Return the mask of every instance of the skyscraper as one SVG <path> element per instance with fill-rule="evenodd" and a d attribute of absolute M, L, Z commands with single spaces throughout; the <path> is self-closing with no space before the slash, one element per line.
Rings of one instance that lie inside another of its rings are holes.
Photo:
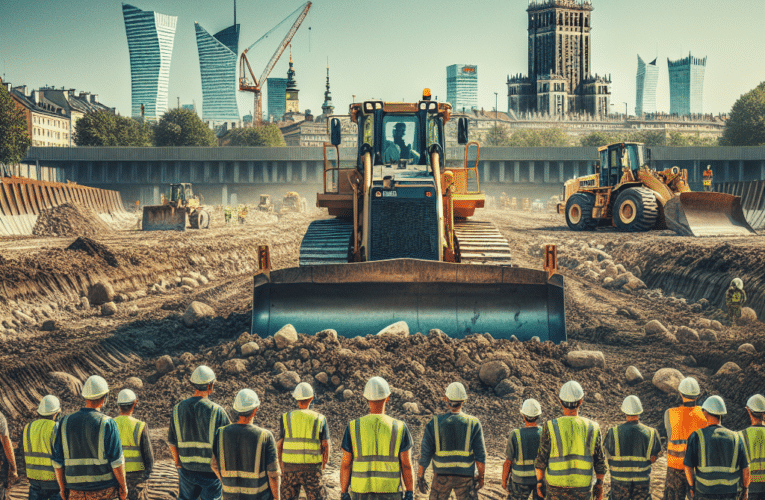
<path fill-rule="evenodd" d="M 148 121 L 157 121 L 168 109 L 168 94 L 169 74 L 177 17 L 139 9 L 129 4 L 122 4 L 124 20 L 130 57 L 131 73 L 131 114 L 135 117 L 141 116 L 143 105 L 144 119 Z"/>
<path fill-rule="evenodd" d="M 285 113 L 286 99 L 286 92 L 287 78 L 277 78 L 269 77 L 267 80 L 267 118 L 270 119 L 272 118 L 276 121 L 280 121 Z"/>
<path fill-rule="evenodd" d="M 670 113 L 679 115 L 698 114 L 703 113 L 703 84 L 706 62 L 707 58 L 693 58 L 689 51 L 688 57 L 674 61 L 668 60 L 670 91 Z"/>
<path fill-rule="evenodd" d="M 469 111 L 478 107 L 477 96 L 477 65 L 466 65 L 454 64 L 447 67 L 447 101 L 451 104 L 454 111 Z"/>
<path fill-rule="evenodd" d="M 239 25 L 235 24 L 216 33 L 213 37 L 195 21 L 196 36 L 200 65 L 203 101 L 202 106 L 202 119 L 213 124 L 224 122 L 238 121 L 240 117 L 236 98 L 237 86 L 236 76 L 238 51 Z"/>
<path fill-rule="evenodd" d="M 645 113 L 656 113 L 656 90 L 658 79 L 658 67 L 655 59 L 647 65 L 638 54 L 638 64 L 636 82 L 636 100 L 635 113 L 638 117 Z"/>

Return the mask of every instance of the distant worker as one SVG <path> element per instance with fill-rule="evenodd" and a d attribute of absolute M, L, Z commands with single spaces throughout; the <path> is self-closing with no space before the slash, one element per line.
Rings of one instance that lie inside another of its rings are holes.
<path fill-rule="evenodd" d="M 700 388 L 698 382 L 693 377 L 688 377 L 679 382 L 678 391 L 682 398 L 682 405 L 665 411 L 664 418 L 664 425 L 667 435 L 667 471 L 665 488 L 663 500 L 683 500 L 689 495 L 687 482 L 685 476 L 683 461 L 686 455 L 687 441 L 690 435 L 700 428 L 706 427 L 707 421 L 701 408 L 695 405 L 700 394 Z"/>
<path fill-rule="evenodd" d="M 711 169 L 711 165 L 707 165 L 706 169 L 703 172 L 703 185 L 704 191 L 712 191 L 713 173 Z"/>
<path fill-rule="evenodd" d="M 720 418 L 728 412 L 721 396 L 710 396 L 701 407 L 708 422 L 708 426 L 697 430 L 689 436 L 687 450 L 684 460 L 684 472 L 691 491 L 691 499 L 696 500 L 746 500 L 748 488 L 750 484 L 750 471 L 744 441 L 739 434 L 722 426 Z M 738 487 L 740 483 L 744 490 Z"/>
<path fill-rule="evenodd" d="M 763 417 L 765 414 L 765 397 L 759 394 L 756 394 L 748 399 L 746 406 L 751 422 L 751 426 L 739 432 L 744 442 L 745 447 L 750 468 L 751 481 L 749 487 L 749 500 L 765 500 L 765 428 L 763 425 Z"/>
<path fill-rule="evenodd" d="M 404 489 L 403 500 L 413 500 L 413 472 L 411 460 L 412 436 L 407 426 L 404 422 L 385 415 L 385 409 L 391 393 L 388 383 L 382 377 L 371 377 L 367 383 L 363 394 L 370 407 L 370 413 L 364 417 L 351 421 L 345 431 L 342 443 L 343 455 L 340 474 L 341 500 L 402 500 L 400 485 L 403 479 Z"/>
<path fill-rule="evenodd" d="M 584 398 L 584 391 L 577 381 L 569 381 L 562 386 L 559 395 L 559 400 L 563 408 L 564 416 L 547 422 L 542 433 L 538 454 L 535 461 L 535 468 L 538 496 L 551 500 L 603 500 L 603 482 L 606 471 L 606 462 L 599 425 L 592 420 L 579 416 L 579 410 Z M 591 487 L 593 475 L 596 479 L 595 484 Z"/>
<path fill-rule="evenodd" d="M 137 405 L 137 397 L 131 389 L 122 389 L 118 395 L 117 403 L 120 410 L 120 415 L 114 419 L 118 427 L 124 455 L 129 500 L 145 500 L 149 498 L 148 479 L 153 468 L 154 460 L 148 425 L 132 416 Z"/>
<path fill-rule="evenodd" d="M 232 216 L 232 211 L 230 206 L 226 206 L 224 210 L 224 218 L 225 224 L 229 224 L 231 220 Z"/>
<path fill-rule="evenodd" d="M 509 492 L 508 500 L 527 500 L 530 494 L 534 500 L 540 500 L 536 485 L 536 477 L 534 464 L 538 452 L 542 430 L 537 423 L 542 412 L 539 402 L 534 399 L 528 399 L 523 402 L 520 412 L 524 422 L 524 427 L 512 430 L 507 438 L 506 457 L 503 468 L 502 483 L 503 488 Z"/>
<path fill-rule="evenodd" d="M 26 425 L 23 430 L 22 435 L 27 478 L 30 484 L 29 489 L 29 500 L 61 500 L 60 490 L 56 477 L 52 461 L 53 448 L 58 426 L 57 418 L 61 411 L 59 399 L 52 395 L 47 395 L 41 399 L 37 411 L 40 418 Z"/>
<path fill-rule="evenodd" d="M 436 416 L 426 425 L 423 435 L 419 462 L 417 486 L 420 493 L 427 494 L 428 486 L 423 474 L 432 460 L 434 473 L 429 500 L 448 500 L 453 489 L 457 500 L 467 500 L 474 497 L 475 493 L 484 486 L 486 454 L 484 438 L 480 421 L 475 417 L 462 412 L 462 407 L 467 398 L 465 387 L 460 382 L 452 382 L 446 389 L 444 399 L 449 409 L 448 413 Z"/>
<path fill-rule="evenodd" d="M 609 456 L 608 461 L 611 474 L 611 489 L 608 500 L 651 500 L 650 479 L 651 467 L 658 457 L 662 450 L 660 438 L 656 429 L 647 426 L 639 422 L 639 417 L 644 411 L 640 400 L 637 396 L 631 395 L 625 398 L 620 409 L 626 416 L 626 423 L 617 426 L 608 430 L 604 443 L 605 449 Z"/>
<path fill-rule="evenodd" d="M 297 401 L 298 409 L 282 415 L 280 437 L 276 447 L 282 472 L 281 491 L 281 500 L 298 500 L 301 486 L 306 492 L 307 500 L 325 500 L 327 495 L 323 480 L 322 473 L 328 463 L 330 454 L 329 431 L 325 416 L 309 409 L 314 397 L 314 391 L 310 384 L 302 382 L 293 390 L 293 398 Z"/>
<path fill-rule="evenodd" d="M 253 424 L 254 417 L 260 404 L 257 394 L 252 389 L 241 389 L 235 398 L 233 408 L 237 415 L 237 422 L 217 429 L 212 448 L 213 455 L 210 466 L 222 483 L 222 500 L 279 500 L 279 482 L 280 474 L 274 437 L 270 431 Z"/>
<path fill-rule="evenodd" d="M 190 381 L 195 390 L 193 396 L 175 405 L 173 409 L 168 432 L 168 443 L 179 474 L 179 500 L 218 500 L 221 495 L 221 482 L 211 467 L 212 451 L 215 432 L 218 428 L 228 425 L 230 421 L 224 409 L 208 399 L 213 392 L 216 379 L 214 372 L 208 366 L 200 365 L 193 372 Z"/>
<path fill-rule="evenodd" d="M 101 376 L 93 375 L 86 380 L 82 387 L 82 395 L 86 402 L 86 406 L 75 413 L 65 416 L 61 421 L 57 431 L 52 460 L 61 496 L 64 500 L 115 499 L 126 500 L 128 494 L 125 473 L 124 459 L 117 423 L 101 411 L 108 397 L 109 390 L 107 382 Z"/>
<path fill-rule="evenodd" d="M 747 297 L 743 287 L 743 281 L 739 278 L 734 278 L 731 283 L 726 295 L 726 303 L 728 314 L 728 318 L 730 326 L 736 326 L 736 321 L 741 318 L 742 307 L 746 303 Z"/>

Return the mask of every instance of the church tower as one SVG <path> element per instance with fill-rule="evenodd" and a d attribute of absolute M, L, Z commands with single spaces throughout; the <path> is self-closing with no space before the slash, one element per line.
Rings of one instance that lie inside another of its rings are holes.
<path fill-rule="evenodd" d="M 329 76 L 329 68 L 327 64 L 326 89 L 324 95 L 325 99 L 322 105 L 322 112 L 325 117 L 331 116 L 333 114 L 334 108 L 332 101 L 330 89 Z"/>
<path fill-rule="evenodd" d="M 293 66 L 293 59 L 290 49 L 290 54 L 289 69 L 287 73 L 286 96 L 285 114 L 295 113 L 300 114 L 298 94 L 299 90 L 296 83 L 295 76 L 295 72 Z"/>

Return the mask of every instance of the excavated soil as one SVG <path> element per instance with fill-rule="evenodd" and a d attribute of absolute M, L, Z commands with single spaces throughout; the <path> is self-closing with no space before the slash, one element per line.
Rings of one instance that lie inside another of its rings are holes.
<path fill-rule="evenodd" d="M 752 393 L 765 391 L 765 329 L 762 322 L 716 331 L 717 341 L 678 343 L 671 336 L 682 327 L 702 328 L 710 319 L 719 319 L 726 286 L 740 271 L 753 307 L 762 314 L 762 236 L 745 239 L 688 239 L 665 232 L 627 235 L 608 230 L 589 233 L 571 233 L 559 215 L 486 210 L 475 218 L 493 221 L 512 245 L 516 265 L 542 268 L 541 244 L 556 243 L 566 287 L 567 344 L 518 342 L 477 334 L 462 340 L 451 339 L 436 331 L 413 332 L 408 336 L 376 336 L 348 339 L 301 331 L 296 344 L 279 350 L 272 339 L 250 332 L 252 281 L 258 245 L 269 244 L 274 268 L 297 266 L 299 243 L 309 223 L 322 212 L 278 216 L 251 211 L 245 224 L 224 225 L 222 211 L 213 213 L 211 230 L 185 233 L 116 231 L 89 239 L 35 238 L 0 240 L 0 340 L 0 409 L 9 419 L 13 441 L 18 444 L 22 426 L 33 418 L 38 399 L 51 391 L 59 396 L 66 412 L 79 407 L 78 384 L 94 372 L 106 376 L 115 397 L 129 376 L 140 378 L 138 417 L 148 421 L 161 466 L 154 480 L 170 484 L 163 494 L 171 494 L 173 472 L 165 439 L 172 405 L 191 394 L 187 380 L 194 367 L 204 362 L 215 370 L 219 379 L 212 399 L 230 410 L 235 393 L 243 387 L 255 388 L 262 400 L 257 423 L 277 432 L 279 416 L 295 404 L 278 380 L 280 372 L 293 371 L 317 388 L 316 409 L 327 415 L 334 449 L 328 474 L 331 498 L 338 498 L 339 443 L 348 420 L 366 413 L 361 393 L 367 378 L 381 374 L 395 388 L 388 413 L 407 422 L 417 442 L 432 414 L 444 411 L 442 391 L 451 381 L 462 380 L 471 395 L 464 410 L 482 419 L 489 454 L 488 483 L 480 496 L 499 499 L 502 455 L 508 430 L 520 424 L 518 409 L 523 399 L 533 396 L 542 403 L 545 419 L 560 415 L 556 396 L 561 384 L 571 378 L 581 382 L 587 394 L 582 414 L 598 420 L 605 429 L 623 420 L 619 408 L 623 397 L 634 393 L 643 400 L 645 423 L 659 427 L 664 410 L 677 402 L 676 396 L 663 393 L 650 382 L 659 368 L 670 367 L 698 378 L 705 394 L 722 394 L 730 411 L 724 423 L 735 430 L 746 426 L 744 403 Z M 108 317 L 81 301 L 89 286 L 104 279 L 114 286 L 117 313 Z M 508 371 L 502 397 L 479 379 L 480 366 L 492 360 L 503 361 Z M 578 369 L 566 365 L 566 353 L 579 349 L 603 351 L 607 366 Z M 180 319 L 193 300 L 210 304 L 216 315 L 189 329 Z M 608 265 L 620 266 L 636 280 L 615 288 L 605 281 Z M 669 336 L 646 335 L 644 325 L 656 318 L 668 328 Z M 666 463 L 662 457 L 654 468 L 655 496 L 660 496 Z M 630 364 L 639 368 L 646 380 L 630 387 L 624 374 Z M 727 361 L 737 362 L 741 372 L 716 376 L 715 372 Z M 159 374 L 156 362 L 164 354 L 173 359 L 171 371 Z M 242 357 L 240 345 L 253 340 L 260 348 L 251 357 Z M 736 352 L 743 342 L 754 344 L 757 355 Z M 40 331 L 43 321 L 55 320 L 54 331 Z M 113 402 L 106 413 L 115 414 Z"/>
<path fill-rule="evenodd" d="M 113 229 L 103 221 L 93 209 L 76 203 L 65 203 L 55 207 L 41 210 L 33 230 L 33 235 L 40 236 L 66 237 L 71 236 L 102 237 L 111 233 Z"/>

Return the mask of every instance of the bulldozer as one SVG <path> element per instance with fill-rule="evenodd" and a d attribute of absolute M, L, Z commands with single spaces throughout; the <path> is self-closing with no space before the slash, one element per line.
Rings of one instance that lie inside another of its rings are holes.
<path fill-rule="evenodd" d="M 300 213 L 304 211 L 303 208 L 302 200 L 298 193 L 290 191 L 286 193 L 283 198 L 279 213 L 283 214 L 286 213 Z"/>
<path fill-rule="evenodd" d="M 756 234 L 746 220 L 742 209 L 740 197 L 714 192 L 693 192 L 688 185 L 688 172 L 677 167 L 658 171 L 650 167 L 650 150 L 640 143 L 622 142 L 599 147 L 594 174 L 565 181 L 563 192 L 563 201 L 558 204 L 558 213 L 565 214 L 567 225 L 573 230 L 593 230 L 600 225 L 613 226 L 622 231 L 635 232 L 669 228 L 682 236 L 746 236 Z"/>
<path fill-rule="evenodd" d="M 199 198 L 194 196 L 191 183 L 179 183 L 170 185 L 170 198 L 164 200 L 162 205 L 143 206 L 142 229 L 151 231 L 156 230 L 172 230 L 183 231 L 188 228 L 197 229 L 209 229 L 210 215 L 204 206 L 200 205 Z"/>
<path fill-rule="evenodd" d="M 451 117 L 451 104 L 433 101 L 427 88 L 418 102 L 367 101 L 350 105 L 351 120 L 358 124 L 358 146 L 355 165 L 339 164 L 340 122 L 333 118 L 330 123 L 330 144 L 324 143 L 324 191 L 317 194 L 317 207 L 326 208 L 332 218 L 312 221 L 301 243 L 299 267 L 272 271 L 262 265 L 254 280 L 252 330 L 270 335 L 289 322 L 300 332 L 317 332 L 331 327 L 345 337 L 374 334 L 393 323 L 404 320 L 412 331 L 426 332 L 436 328 L 455 338 L 488 331 L 496 338 L 530 339 L 535 336 L 558 343 L 566 339 L 563 277 L 555 272 L 511 266 L 510 245 L 492 223 L 468 220 L 485 204 L 485 196 L 480 190 L 478 175 L 479 143 L 468 141 L 468 120 L 458 120 L 458 143 L 465 147 L 463 165 L 446 167 L 444 156 L 445 125 Z"/>

